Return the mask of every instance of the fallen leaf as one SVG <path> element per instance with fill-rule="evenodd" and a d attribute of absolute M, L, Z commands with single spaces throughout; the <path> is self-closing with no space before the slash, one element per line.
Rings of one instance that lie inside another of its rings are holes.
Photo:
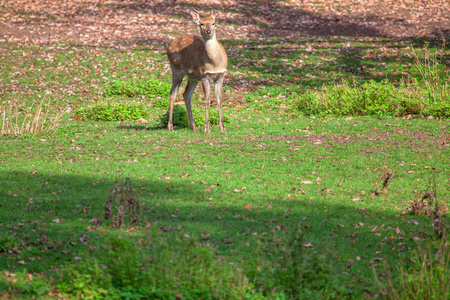
<path fill-rule="evenodd" d="M 301 181 L 300 184 L 313 184 L 313 182 L 311 181 Z"/>
<path fill-rule="evenodd" d="M 200 236 L 205 239 L 211 236 L 210 235 L 209 233 L 208 233 L 201 233 Z"/>
<path fill-rule="evenodd" d="M 94 224 L 95 225 L 100 225 L 101 223 L 100 219 L 97 217 L 96 218 L 90 219 L 89 222 Z"/>

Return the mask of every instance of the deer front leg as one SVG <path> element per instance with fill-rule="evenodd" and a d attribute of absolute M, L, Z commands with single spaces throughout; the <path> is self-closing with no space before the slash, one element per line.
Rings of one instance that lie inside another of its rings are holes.
<path fill-rule="evenodd" d="M 173 131 L 173 108 L 174 104 L 177 94 L 177 92 L 181 83 L 183 79 L 183 76 L 175 71 L 173 67 L 172 68 L 172 87 L 170 92 L 169 105 L 169 114 L 168 129 L 169 131 Z"/>
<path fill-rule="evenodd" d="M 222 102 L 222 90 L 223 80 L 223 76 L 218 80 L 216 81 L 214 85 L 216 98 L 218 108 L 219 116 L 219 126 L 222 133 L 225 133 L 225 129 L 223 121 Z"/>
<path fill-rule="evenodd" d="M 203 78 L 202 81 L 203 88 L 205 101 L 205 124 L 204 131 L 205 133 L 209 133 L 210 132 L 209 125 L 209 116 L 210 96 L 210 82 L 209 78 Z"/>
<path fill-rule="evenodd" d="M 198 82 L 195 80 L 188 79 L 188 84 L 185 91 L 183 95 L 189 120 L 191 130 L 196 131 L 197 131 L 191 107 L 191 98 L 194 91 L 196 87 Z"/>

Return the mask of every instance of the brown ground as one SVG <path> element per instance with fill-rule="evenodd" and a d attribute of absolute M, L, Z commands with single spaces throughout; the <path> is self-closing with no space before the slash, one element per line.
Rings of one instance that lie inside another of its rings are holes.
<path fill-rule="evenodd" d="M 67 0 L 63 1 L 49 0 L 0 0 L 0 42 L 11 41 L 37 44 L 70 41 L 80 44 L 105 45 L 120 42 L 127 45 L 167 42 L 180 32 L 197 32 L 196 28 L 190 20 L 189 10 L 195 9 L 205 13 L 214 7 L 219 13 L 220 39 L 271 37 L 344 36 L 384 36 L 394 38 L 405 38 L 426 36 L 439 38 L 450 37 L 450 0 L 367 0 L 361 1 L 339 0 L 286 0 L 282 1 L 266 0 L 182 0 Z"/>

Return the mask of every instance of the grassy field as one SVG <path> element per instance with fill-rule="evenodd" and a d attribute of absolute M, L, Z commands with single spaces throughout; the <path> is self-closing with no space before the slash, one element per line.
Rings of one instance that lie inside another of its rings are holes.
<path fill-rule="evenodd" d="M 376 37 L 314 37 L 255 40 L 223 40 L 230 58 L 230 73 L 224 88 L 225 113 L 228 118 L 225 135 L 214 125 L 211 135 L 178 127 L 173 133 L 159 125 L 168 100 L 170 73 L 163 45 L 124 47 L 119 44 L 111 47 L 91 46 L 63 42 L 45 45 L 30 45 L 4 42 L 0 44 L 0 58 L 3 62 L 0 77 L 1 111 L 18 125 L 41 104 L 51 117 L 61 113 L 56 130 L 34 134 L 0 135 L 0 296 L 15 298 L 77 298 L 82 297 L 136 299 L 271 299 L 366 298 L 383 296 L 381 285 L 391 282 L 398 287 L 402 276 L 417 269 L 421 262 L 417 251 L 448 254 L 432 223 L 433 217 L 412 209 L 413 202 L 424 197 L 425 190 L 434 192 L 442 214 L 447 211 L 450 198 L 449 98 L 443 98 L 437 111 L 414 107 L 399 115 L 377 108 L 371 116 L 341 115 L 335 111 L 320 116 L 296 109 L 296 97 L 348 80 L 352 89 L 372 80 L 378 86 L 398 87 L 406 80 L 417 80 L 426 92 L 426 80 L 418 66 L 426 65 L 426 55 L 438 53 L 439 62 L 433 74 L 440 87 L 448 83 L 449 49 L 439 41 L 425 38 L 405 41 Z M 141 104 L 145 114 L 133 121 L 91 121 L 79 112 L 94 104 Z M 138 211 L 136 224 L 125 218 L 125 226 L 116 229 L 119 202 L 111 207 L 116 218 L 105 220 L 105 203 L 122 195 Z M 192 100 L 199 111 L 203 103 L 198 88 Z M 125 195 L 127 181 L 134 190 Z M 409 288 L 420 282 L 409 279 Z M 417 297 L 428 298 L 422 289 Z M 450 94 L 443 88 L 444 97 Z"/>

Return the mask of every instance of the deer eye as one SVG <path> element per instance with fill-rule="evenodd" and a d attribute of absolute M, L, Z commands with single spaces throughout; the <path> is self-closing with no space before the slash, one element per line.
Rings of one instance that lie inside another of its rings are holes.
<path fill-rule="evenodd" d="M 202 24 L 201 22 L 200 26 L 204 26 L 203 22 Z"/>
<path fill-rule="evenodd" d="M 215 23 L 212 23 L 213 26 L 215 26 Z"/>

